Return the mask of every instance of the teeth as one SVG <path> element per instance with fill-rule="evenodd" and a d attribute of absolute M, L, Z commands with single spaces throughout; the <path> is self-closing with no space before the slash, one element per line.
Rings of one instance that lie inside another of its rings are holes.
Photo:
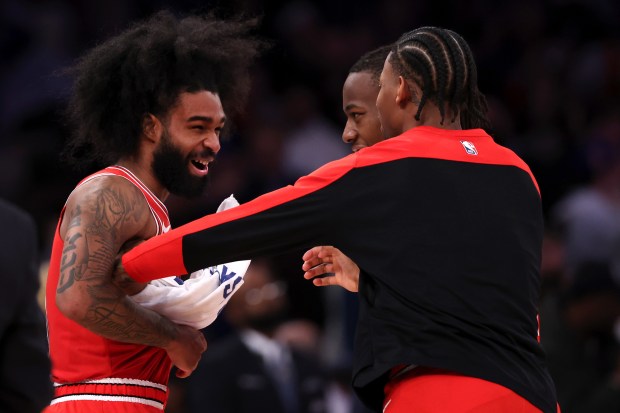
<path fill-rule="evenodd" d="M 208 162 L 197 159 L 192 159 L 192 162 L 200 169 L 206 169 L 208 166 Z"/>

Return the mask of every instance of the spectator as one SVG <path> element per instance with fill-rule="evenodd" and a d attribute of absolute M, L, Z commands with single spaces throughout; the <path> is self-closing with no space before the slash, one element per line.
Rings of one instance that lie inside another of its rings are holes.
<path fill-rule="evenodd" d="M 277 339 L 278 329 L 287 318 L 287 308 L 286 283 L 278 280 L 267 260 L 252 261 L 245 278 L 245 283 L 224 309 L 224 315 L 234 329 L 232 334 L 211 345 L 193 376 L 188 379 L 187 400 L 190 413 L 249 413 L 260 412 L 287 413 L 325 413 L 325 381 L 318 360 L 310 355 Z M 287 333 L 282 332 L 291 343 L 299 341 Z"/>
<path fill-rule="evenodd" d="M 3 287 L 0 291 L 0 300 L 2 307 L 0 314 L 0 411 L 4 413 L 39 413 L 51 400 L 53 389 L 50 377 L 50 365 L 43 313 L 37 302 L 37 295 L 39 287 L 36 227 L 31 217 L 23 211 L 0 199 L 0 226 L 3 230 L 0 254 L 0 275 Z"/>

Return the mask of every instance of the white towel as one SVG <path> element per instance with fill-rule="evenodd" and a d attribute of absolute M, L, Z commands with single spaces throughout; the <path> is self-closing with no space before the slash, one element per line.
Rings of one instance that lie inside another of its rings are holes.
<path fill-rule="evenodd" d="M 200 330 L 213 322 L 231 297 L 243 283 L 245 274 L 250 264 L 250 260 L 245 260 L 218 265 L 197 271 L 191 274 L 189 279 L 184 282 L 177 277 L 169 277 L 152 281 L 139 293 L 130 297 L 137 303 L 166 317 L 176 323 L 190 326 Z M 216 212 L 220 212 L 238 206 L 237 200 L 231 195 L 222 202 Z"/>

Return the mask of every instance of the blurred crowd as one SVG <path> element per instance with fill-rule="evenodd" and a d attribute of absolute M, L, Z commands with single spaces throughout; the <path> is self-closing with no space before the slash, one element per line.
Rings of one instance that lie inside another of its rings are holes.
<path fill-rule="evenodd" d="M 620 3 L 614 0 L 426 1 L 294 0 L 179 1 L 114 0 L 95 2 L 79 0 L 2 0 L 0 10 L 0 197 L 19 205 L 36 219 L 41 256 L 47 257 L 61 205 L 81 177 L 60 162 L 59 155 L 68 132 L 61 116 L 72 80 L 62 72 L 85 50 L 162 7 L 180 12 L 218 10 L 219 15 L 261 16 L 261 32 L 272 44 L 253 71 L 253 86 L 246 112 L 234 122 L 213 170 L 210 188 L 201 199 L 189 201 L 172 196 L 167 203 L 174 227 L 213 211 L 232 192 L 241 203 L 284 185 L 351 150 L 340 138 L 345 121 L 341 106 L 341 86 L 351 65 L 365 52 L 396 40 L 401 33 L 426 24 L 455 29 L 469 42 L 477 60 L 480 88 L 487 95 L 495 140 L 517 152 L 530 166 L 540 185 L 547 229 L 543 258 L 543 300 L 541 306 L 541 334 L 564 412 L 595 412 L 620 411 L 620 208 Z M 277 337 L 316 358 L 333 385 L 346 382 L 356 308 L 355 296 L 333 288 L 317 289 L 301 278 L 301 252 L 271 258 L 270 272 L 287 286 L 286 326 Z M 178 412 L 199 412 L 187 401 L 196 399 L 196 378 L 191 385 L 179 383 L 170 407 Z M 204 331 L 211 344 L 223 341 L 240 329 L 226 316 Z M 343 394 L 331 392 L 332 413 L 351 409 L 345 384 Z"/>

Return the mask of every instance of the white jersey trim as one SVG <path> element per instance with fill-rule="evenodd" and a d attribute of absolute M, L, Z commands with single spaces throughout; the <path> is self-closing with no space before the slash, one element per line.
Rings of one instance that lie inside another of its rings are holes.
<path fill-rule="evenodd" d="M 88 177 L 81 181 L 78 187 L 98 177 L 105 176 L 117 176 L 127 180 L 141 189 L 153 217 L 156 223 L 158 236 L 169 231 L 171 227 L 170 224 L 163 221 L 159 214 L 153 207 L 149 201 L 149 197 L 159 207 L 162 214 L 168 219 L 168 211 L 166 207 L 158 197 L 134 174 L 126 168 L 119 165 L 115 165 L 104 168 L 109 170 L 108 171 L 102 170 Z M 122 174 L 117 174 L 110 171 L 110 169 L 122 172 Z"/>
<path fill-rule="evenodd" d="M 122 178 L 130 182 L 134 185 L 140 189 L 141 187 L 140 183 L 134 181 L 129 177 L 122 175 L 116 174 L 112 172 L 98 172 L 84 179 L 76 188 L 85 184 L 96 178 L 107 176 L 112 176 Z M 156 212 L 148 201 L 147 195 L 151 196 L 151 193 L 147 194 L 141 191 L 143 195 L 151 213 L 156 223 L 157 229 L 157 235 L 163 234 L 164 225 Z"/>
<path fill-rule="evenodd" d="M 167 392 L 167 386 L 157 383 L 152 382 L 145 380 L 125 378 L 104 378 L 100 379 L 87 380 L 78 382 L 64 383 L 54 383 L 54 387 L 59 387 L 71 385 L 90 384 L 109 384 L 130 385 L 134 385 L 155 388 Z"/>
<path fill-rule="evenodd" d="M 163 403 L 149 399 L 131 396 L 123 396 L 105 395 L 83 394 L 79 394 L 75 395 L 69 395 L 57 397 L 51 401 L 50 405 L 52 405 L 64 402 L 75 401 L 94 401 L 117 402 L 122 402 L 137 403 L 151 406 L 159 409 L 163 411 L 164 406 Z"/>
<path fill-rule="evenodd" d="M 153 199 L 162 209 L 167 215 L 168 213 L 166 206 L 163 203 L 140 179 L 128 169 L 122 166 L 118 165 L 114 165 L 109 167 L 109 168 L 113 169 L 117 169 L 122 171 L 127 174 L 136 181 L 136 183 L 148 193 Z"/>

